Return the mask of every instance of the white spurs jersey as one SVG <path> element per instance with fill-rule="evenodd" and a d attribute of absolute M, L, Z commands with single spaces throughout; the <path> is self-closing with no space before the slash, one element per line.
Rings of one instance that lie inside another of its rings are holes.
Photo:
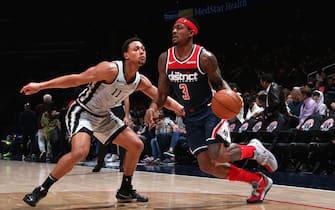
<path fill-rule="evenodd" d="M 112 61 L 117 65 L 118 69 L 118 73 L 115 79 L 112 83 L 106 83 L 102 81 L 95 82 L 89 83 L 85 89 L 80 93 L 77 99 L 77 103 L 78 103 L 87 111 L 95 115 L 104 116 L 110 113 L 110 109 L 117 104 L 119 104 L 128 96 L 136 90 L 140 82 L 140 75 L 137 71 L 135 78 L 132 83 L 127 83 L 124 73 L 123 66 L 123 61 Z"/>

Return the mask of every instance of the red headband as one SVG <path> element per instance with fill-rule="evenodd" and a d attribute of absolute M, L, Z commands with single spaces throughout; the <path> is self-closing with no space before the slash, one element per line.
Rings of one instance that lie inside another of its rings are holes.
<path fill-rule="evenodd" d="M 199 34 L 198 33 L 198 29 L 194 23 L 189 20 L 185 18 L 179 18 L 176 22 L 185 24 L 189 29 L 193 30 L 195 35 Z"/>

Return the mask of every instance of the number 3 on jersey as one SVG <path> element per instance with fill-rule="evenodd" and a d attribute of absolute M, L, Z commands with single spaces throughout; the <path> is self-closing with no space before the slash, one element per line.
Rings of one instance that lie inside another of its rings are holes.
<path fill-rule="evenodd" d="M 190 97 L 188 89 L 186 84 L 185 83 L 181 83 L 180 85 L 179 83 L 179 89 L 180 87 L 181 91 L 183 94 L 182 96 L 184 100 L 190 100 Z"/>

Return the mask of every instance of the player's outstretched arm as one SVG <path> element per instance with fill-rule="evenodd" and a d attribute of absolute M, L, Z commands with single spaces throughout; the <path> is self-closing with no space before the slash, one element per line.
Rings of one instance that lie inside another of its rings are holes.
<path fill-rule="evenodd" d="M 86 84 L 90 82 L 101 81 L 105 80 L 105 78 L 114 79 L 116 74 L 114 69 L 118 68 L 114 64 L 104 61 L 93 67 L 89 68 L 83 72 L 78 74 L 71 74 L 58 77 L 46 81 L 40 82 L 32 82 L 26 85 L 21 88 L 20 92 L 26 95 L 31 95 L 45 89 L 58 88 L 66 88 L 75 87 Z"/>

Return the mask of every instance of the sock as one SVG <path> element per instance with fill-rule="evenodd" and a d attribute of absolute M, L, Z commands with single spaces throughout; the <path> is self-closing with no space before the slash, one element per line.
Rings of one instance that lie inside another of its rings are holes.
<path fill-rule="evenodd" d="M 122 188 L 131 186 L 132 178 L 132 176 L 127 176 L 123 175 L 123 177 L 121 187 Z"/>
<path fill-rule="evenodd" d="M 56 178 L 52 177 L 52 176 L 50 173 L 49 175 L 42 185 L 40 186 L 44 189 L 49 190 L 49 189 L 57 180 Z"/>
<path fill-rule="evenodd" d="M 241 154 L 240 160 L 244 159 L 251 158 L 254 156 L 254 152 L 256 148 L 254 146 L 242 145 L 238 145 L 240 144 L 236 145 L 240 148 Z"/>
<path fill-rule="evenodd" d="M 227 179 L 231 181 L 241 181 L 249 183 L 256 181 L 258 181 L 262 178 L 260 174 L 259 173 L 251 172 L 248 171 L 243 169 L 239 168 L 232 164 L 230 164 L 230 169 L 228 173 Z"/>

